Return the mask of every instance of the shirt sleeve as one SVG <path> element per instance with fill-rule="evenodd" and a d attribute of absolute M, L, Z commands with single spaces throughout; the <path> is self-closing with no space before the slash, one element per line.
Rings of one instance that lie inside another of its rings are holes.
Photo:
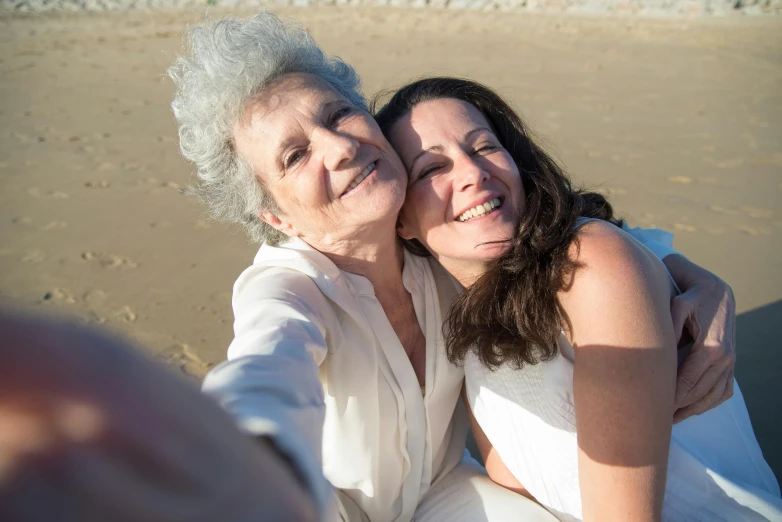
<path fill-rule="evenodd" d="M 673 234 L 664 230 L 656 229 L 646 229 L 638 227 L 629 227 L 625 222 L 622 229 L 645 246 L 658 258 L 662 260 L 669 255 L 674 254 L 680 254 L 673 247 Z"/>
<path fill-rule="evenodd" d="M 203 382 L 203 391 L 217 401 L 235 420 L 240 428 L 250 435 L 270 437 L 281 451 L 293 462 L 323 513 L 333 510 L 333 491 L 322 471 L 322 438 L 325 415 L 324 391 L 319 378 L 319 367 L 329 352 L 327 327 L 329 312 L 334 315 L 325 297 L 314 282 L 304 274 L 284 269 L 265 270 L 250 266 L 235 283 L 233 298 L 235 337 L 228 350 L 228 360 L 211 370 Z"/>

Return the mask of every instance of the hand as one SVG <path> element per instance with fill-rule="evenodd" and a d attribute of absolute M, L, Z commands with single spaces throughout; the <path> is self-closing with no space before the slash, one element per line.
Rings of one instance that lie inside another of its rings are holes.
<path fill-rule="evenodd" d="M 316 520 L 314 505 L 287 465 L 271 445 L 259 443 L 241 434 L 224 412 L 189 383 L 118 340 L 76 326 L 30 318 L 10 317 L 0 312 L 0 520 L 84 522 L 112 521 L 121 522 L 211 522 L 225 519 L 234 522 Z"/>
<path fill-rule="evenodd" d="M 675 399 L 674 423 L 680 422 L 694 415 L 698 415 L 723 403 L 733 395 L 735 358 L 735 300 L 731 288 L 716 276 L 678 255 L 665 257 L 664 261 L 683 293 L 673 298 L 671 308 L 675 334 L 680 340 L 686 328 L 694 340 L 690 354 L 679 367 Z"/>

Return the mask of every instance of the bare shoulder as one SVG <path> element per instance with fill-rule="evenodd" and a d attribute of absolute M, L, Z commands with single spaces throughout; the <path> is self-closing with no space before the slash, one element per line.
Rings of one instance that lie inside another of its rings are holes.
<path fill-rule="evenodd" d="M 559 293 L 559 299 L 574 328 L 581 322 L 583 331 L 587 324 L 597 327 L 601 321 L 610 321 L 628 313 L 645 315 L 651 312 L 651 308 L 669 307 L 669 301 L 673 294 L 673 288 L 664 265 L 641 245 L 613 224 L 602 221 L 591 221 L 579 228 L 577 239 L 570 247 L 570 257 L 579 264 L 566 288 Z"/>
<path fill-rule="evenodd" d="M 573 286 L 594 284 L 611 285 L 626 283 L 634 279 L 650 277 L 661 274 L 665 275 L 665 266 L 639 243 L 615 225 L 605 221 L 590 221 L 579 228 L 576 241 L 570 247 L 571 258 L 577 262 L 581 268 L 575 274 L 572 282 Z"/>
<path fill-rule="evenodd" d="M 634 240 L 618 227 L 606 221 L 590 221 L 580 227 L 577 233 L 577 240 L 571 246 L 570 252 L 573 259 L 579 262 L 591 265 L 595 268 L 604 267 L 611 268 L 617 265 L 640 261 L 645 255 L 644 249 Z"/>

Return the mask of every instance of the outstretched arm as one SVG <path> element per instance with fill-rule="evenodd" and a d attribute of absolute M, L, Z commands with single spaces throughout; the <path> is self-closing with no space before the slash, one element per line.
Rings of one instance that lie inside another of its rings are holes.
<path fill-rule="evenodd" d="M 283 460 L 266 444 L 256 444 L 237 429 L 231 419 L 191 383 L 142 355 L 141 351 L 118 338 L 84 326 L 37 317 L 28 317 L 0 310 L 0 469 L 3 481 L 0 490 L 0 520 L 22 520 L 33 522 L 60 520 L 133 522 L 294 521 L 319 521 L 316 505 Z"/>
<path fill-rule="evenodd" d="M 221 405 L 233 418 L 242 431 L 256 438 L 268 438 L 271 445 L 292 467 L 298 479 L 305 484 L 320 511 L 326 515 L 333 510 L 333 491 L 322 471 L 322 433 L 325 414 L 324 392 L 318 376 L 318 367 L 325 360 L 328 350 L 326 339 L 330 320 L 328 303 L 313 281 L 305 275 L 283 270 L 262 270 L 252 267 L 241 275 L 234 288 L 233 304 L 235 316 L 234 328 L 235 336 L 228 351 L 228 360 L 211 370 L 203 382 L 203 391 Z"/>
<path fill-rule="evenodd" d="M 575 274 L 571 285 L 560 294 L 560 301 L 567 315 L 566 331 L 575 351 L 574 392 L 579 450 L 579 475 L 584 521 L 627 521 L 651 522 L 660 520 L 663 501 L 673 414 L 676 371 L 676 344 L 669 306 L 674 289 L 662 264 L 616 229 L 605 223 L 595 222 L 586 225 L 579 230 L 580 251 L 573 250 L 582 266 Z"/>

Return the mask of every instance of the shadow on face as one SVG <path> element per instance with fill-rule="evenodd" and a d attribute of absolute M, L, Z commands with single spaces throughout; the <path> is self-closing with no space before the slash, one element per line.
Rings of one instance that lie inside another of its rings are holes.
<path fill-rule="evenodd" d="M 524 193 L 518 168 L 482 113 L 471 104 L 450 97 L 420 103 L 393 125 L 389 136 L 409 174 L 407 197 L 399 218 L 399 234 L 406 239 L 417 239 L 459 280 L 463 274 L 481 272 L 488 262 L 503 254 L 509 246 L 503 242 L 513 236 L 518 220 L 518 212 Z"/>

